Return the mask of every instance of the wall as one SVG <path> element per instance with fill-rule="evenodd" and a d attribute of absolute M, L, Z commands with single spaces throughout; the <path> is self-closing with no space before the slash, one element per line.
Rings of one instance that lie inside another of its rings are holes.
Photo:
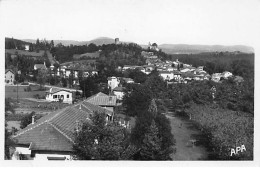
<path fill-rule="evenodd" d="M 116 96 L 118 100 L 122 100 L 124 95 L 124 93 L 119 91 L 114 91 L 114 93 Z"/>

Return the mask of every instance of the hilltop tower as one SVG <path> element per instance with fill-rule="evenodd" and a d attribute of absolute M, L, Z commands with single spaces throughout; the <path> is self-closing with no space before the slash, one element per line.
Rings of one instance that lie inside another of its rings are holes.
<path fill-rule="evenodd" d="M 119 38 L 115 38 L 115 44 L 119 44 Z"/>

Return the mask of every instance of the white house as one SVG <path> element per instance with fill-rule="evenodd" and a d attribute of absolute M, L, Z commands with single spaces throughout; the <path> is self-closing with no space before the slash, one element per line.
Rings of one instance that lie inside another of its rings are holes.
<path fill-rule="evenodd" d="M 47 68 L 45 64 L 45 61 L 44 64 L 35 64 L 34 66 L 34 70 L 40 70 L 38 69 L 46 70 Z"/>
<path fill-rule="evenodd" d="M 230 72 L 226 71 L 222 73 L 222 76 L 225 78 L 232 77 L 234 75 Z"/>
<path fill-rule="evenodd" d="M 29 51 L 30 47 L 29 44 L 27 44 L 23 47 L 25 47 L 25 51 Z"/>
<path fill-rule="evenodd" d="M 8 69 L 6 69 L 5 72 L 5 84 L 8 85 L 13 85 L 14 84 L 15 76 L 14 72 L 12 70 Z"/>
<path fill-rule="evenodd" d="M 221 77 L 222 77 L 221 73 L 214 73 L 214 75 L 213 73 L 211 77 L 212 81 L 217 82 L 219 82 Z"/>
<path fill-rule="evenodd" d="M 45 93 L 47 93 L 46 96 L 46 100 L 51 101 L 60 101 L 60 99 L 63 103 L 67 103 L 72 104 L 73 99 L 72 92 L 67 90 L 56 88 L 51 88 L 50 90 Z"/>
<path fill-rule="evenodd" d="M 172 80 L 174 76 L 173 72 L 164 71 L 160 71 L 159 74 L 164 80 Z"/>
<path fill-rule="evenodd" d="M 112 91 L 116 86 L 117 88 L 120 82 L 119 78 L 115 77 L 108 77 L 108 89 L 109 87 Z"/>
<path fill-rule="evenodd" d="M 118 100 L 122 100 L 124 95 L 124 91 L 123 93 L 124 88 L 122 87 L 117 87 L 113 89 L 113 92 L 117 99 Z"/>

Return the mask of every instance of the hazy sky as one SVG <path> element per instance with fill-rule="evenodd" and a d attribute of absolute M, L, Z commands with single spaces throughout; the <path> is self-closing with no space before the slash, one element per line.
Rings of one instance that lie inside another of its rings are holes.
<path fill-rule="evenodd" d="M 253 46 L 257 36 L 259 39 L 260 19 L 260 1 L 258 0 L 69 0 L 2 0 L 0 3 L 0 14 L 5 31 L 4 35 L 8 37 L 12 37 L 20 39 L 34 39 L 38 38 L 71 40 L 89 40 L 103 36 L 112 38 L 119 37 L 121 41 L 130 41 L 143 44 L 150 42 L 155 42 L 159 44 L 167 43 L 178 44 L 184 43 L 191 44 L 213 44 L 232 45 L 241 44 Z"/>

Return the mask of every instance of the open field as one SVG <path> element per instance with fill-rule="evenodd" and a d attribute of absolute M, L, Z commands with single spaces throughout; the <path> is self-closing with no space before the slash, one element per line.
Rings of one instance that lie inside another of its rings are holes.
<path fill-rule="evenodd" d="M 5 98 L 17 98 L 17 88 L 18 90 L 18 98 L 34 98 L 35 95 L 45 96 L 46 92 L 44 91 L 33 91 L 37 89 L 38 88 L 34 86 L 30 86 L 30 87 L 32 91 L 28 91 L 28 89 L 29 85 L 25 85 L 21 86 L 18 85 L 18 89 L 15 85 L 13 86 L 5 86 Z"/>

